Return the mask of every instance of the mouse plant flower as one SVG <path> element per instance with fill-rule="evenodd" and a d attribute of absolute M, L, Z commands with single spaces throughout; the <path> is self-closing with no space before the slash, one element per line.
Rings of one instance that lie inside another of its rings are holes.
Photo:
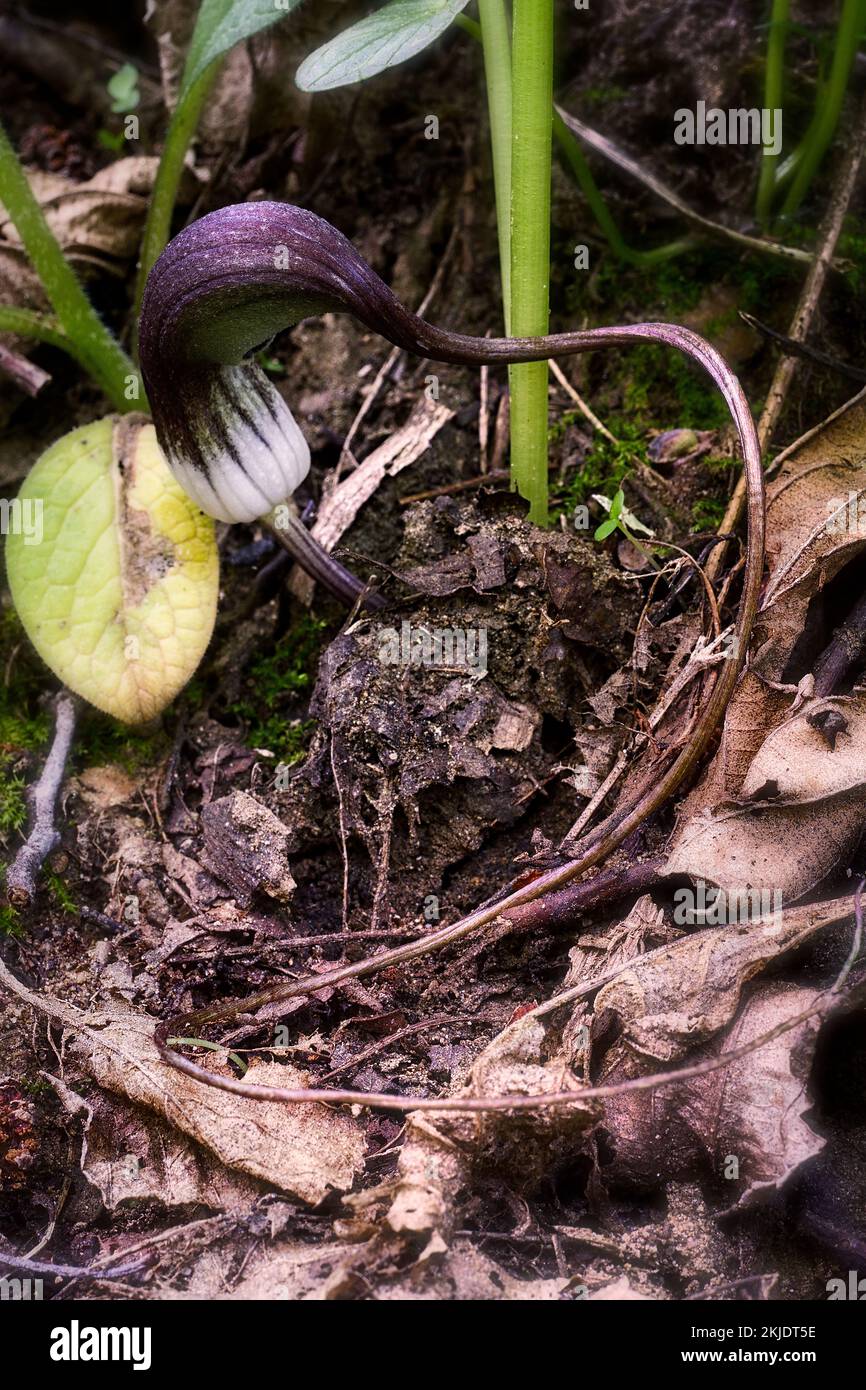
<path fill-rule="evenodd" d="M 751 491 L 751 534 L 759 537 L 762 520 L 760 453 L 749 406 L 733 372 L 714 348 L 691 330 L 668 323 L 641 323 L 536 337 L 487 339 L 466 336 L 434 326 L 405 307 L 340 231 L 311 212 L 285 203 L 266 201 L 223 207 L 185 229 L 168 246 L 152 269 L 145 291 L 140 328 L 140 360 L 157 436 L 169 466 L 185 490 L 208 515 L 230 522 L 251 522 L 289 499 L 310 470 L 309 449 L 287 403 L 252 358 L 277 333 L 312 315 L 343 310 L 396 346 L 422 358 L 467 365 L 527 363 L 648 340 L 679 349 L 709 373 L 727 403 L 739 435 Z M 305 569 L 345 598 L 357 597 L 362 585 L 319 546 L 290 508 L 287 521 L 280 522 L 281 540 Z"/>

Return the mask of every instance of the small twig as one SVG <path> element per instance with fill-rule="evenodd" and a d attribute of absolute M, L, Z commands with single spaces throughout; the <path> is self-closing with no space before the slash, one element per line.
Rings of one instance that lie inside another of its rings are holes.
<path fill-rule="evenodd" d="M 416 502 L 474 490 L 487 486 L 495 481 L 505 481 L 509 479 L 511 472 L 507 469 L 494 469 L 470 478 L 439 486 L 433 489 L 403 496 L 399 500 L 399 506 L 408 506 Z"/>
<path fill-rule="evenodd" d="M 77 707 L 74 697 L 67 693 L 62 693 L 57 697 L 54 739 L 39 779 L 28 795 L 31 807 L 31 821 L 27 839 L 18 851 L 7 873 L 7 884 L 10 901 L 19 906 L 28 906 L 36 891 L 36 880 L 46 858 L 60 844 L 60 834 L 54 824 L 54 812 L 75 730 Z"/>
<path fill-rule="evenodd" d="M 288 1103 L 321 1103 L 355 1105 L 402 1113 L 420 1111 L 479 1114 L 534 1110 L 585 1103 L 679 1084 L 708 1075 L 752 1054 L 786 1033 L 815 1017 L 827 1012 L 836 1004 L 844 982 L 859 953 L 862 939 L 862 921 L 858 888 L 854 903 L 857 925 L 851 950 L 838 978 L 813 1004 L 745 1044 L 697 1063 L 620 1082 L 531 1095 L 506 1095 L 494 1097 L 450 1097 L 437 1098 L 397 1097 L 381 1093 L 325 1088 L 294 1089 L 251 1085 L 211 1073 L 178 1054 L 166 1052 L 165 1037 L 156 1037 L 164 1059 L 176 1068 L 218 1089 L 255 1100 Z"/>
<path fill-rule="evenodd" d="M 111 1280 L 125 1277 L 142 1271 L 149 1262 L 149 1257 L 141 1258 L 134 1262 L 99 1270 L 91 1268 L 66 1265 L 39 1261 L 9 1253 L 0 1248 L 0 1266 L 7 1266 L 33 1275 L 63 1278 L 102 1280 Z"/>
<path fill-rule="evenodd" d="M 400 1029 L 368 1046 L 328 1072 L 322 1079 L 322 1083 L 330 1081 L 343 1072 L 354 1069 L 393 1045 L 409 1037 L 434 1028 L 448 1025 L 475 1024 L 485 1023 L 489 1021 L 483 1016 L 441 1014 L 426 1018 Z"/>
<path fill-rule="evenodd" d="M 51 379 L 51 375 L 38 367 L 23 356 L 13 352 L 0 344 L 0 371 L 11 379 L 29 396 L 35 397 Z"/>
<path fill-rule="evenodd" d="M 866 372 L 804 343 L 777 331 L 754 316 L 741 310 L 738 317 L 763 336 L 784 348 L 788 357 L 795 357 L 814 362 L 850 379 L 860 383 L 866 382 Z"/>
<path fill-rule="evenodd" d="M 616 438 L 596 415 L 576 390 L 561 369 L 555 359 L 550 359 L 548 365 L 551 373 L 558 383 L 596 431 L 615 446 L 618 442 Z"/>
<path fill-rule="evenodd" d="M 715 239 L 730 240 L 749 249 L 790 261 L 812 262 L 812 253 L 765 239 L 744 234 L 706 217 L 688 204 L 673 190 L 604 136 L 557 106 L 559 116 L 578 139 L 640 182 L 660 199 L 675 209 L 688 221 Z"/>
<path fill-rule="evenodd" d="M 866 137 L 866 99 L 861 110 L 835 190 L 819 234 L 819 249 L 809 269 L 790 327 L 787 337 L 796 344 L 802 343 L 807 336 L 832 263 L 833 254 L 838 241 L 859 174 Z M 766 453 L 772 439 L 798 360 L 796 356 L 786 355 L 780 359 L 767 396 L 757 429 L 762 455 Z M 746 497 L 746 479 L 740 477 L 719 528 L 719 534 L 735 531 L 740 519 Z M 711 581 L 717 578 L 725 558 L 726 545 L 722 545 L 710 559 L 706 570 Z"/>
<path fill-rule="evenodd" d="M 489 398 L 489 377 L 490 369 L 488 364 L 483 364 L 480 369 L 479 404 L 479 468 L 482 475 L 488 472 L 488 446 L 490 421 Z"/>

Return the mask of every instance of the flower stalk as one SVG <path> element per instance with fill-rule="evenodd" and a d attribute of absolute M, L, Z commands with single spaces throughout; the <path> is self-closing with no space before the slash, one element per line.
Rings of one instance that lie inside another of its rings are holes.
<path fill-rule="evenodd" d="M 549 324 L 550 239 L 553 73 L 553 0 L 513 0 L 512 105 L 511 288 L 511 330 L 518 339 L 545 335 Z M 511 407 L 511 471 L 514 486 L 530 505 L 529 520 L 546 526 L 548 518 L 547 462 L 548 458 L 548 369 L 546 360 L 530 366 L 513 366 L 510 375 Z"/>
<path fill-rule="evenodd" d="M 790 219 L 797 213 L 836 131 L 847 89 L 850 74 L 866 22 L 866 0 L 843 0 L 831 67 L 826 89 L 817 103 L 815 115 L 805 138 L 802 156 L 797 166 L 782 208 L 782 215 Z"/>
<path fill-rule="evenodd" d="M 764 107 L 770 112 L 770 119 L 775 124 L 775 111 L 782 109 L 783 97 L 784 53 L 791 0 L 773 0 L 768 40 L 765 71 Z M 769 230 L 779 157 L 770 145 L 764 145 L 763 149 L 756 203 L 757 220 L 765 233 Z M 772 135 L 777 135 L 774 128 Z"/>
<path fill-rule="evenodd" d="M 148 280 L 141 319 L 141 363 L 160 446 L 179 481 L 206 512 L 225 521 L 253 521 L 289 499 L 309 470 L 310 452 L 284 398 L 255 363 L 252 355 L 278 332 L 312 315 L 344 310 L 391 343 L 419 357 L 459 365 L 546 363 L 548 359 L 650 340 L 684 351 L 711 376 L 723 395 L 736 424 L 746 459 L 761 465 L 752 418 L 737 379 L 713 347 L 689 329 L 662 323 L 634 324 L 558 334 L 492 339 L 471 337 L 436 327 L 406 308 L 341 233 L 311 212 L 284 203 L 262 202 L 226 207 L 189 226 L 167 246 Z M 359 580 L 334 573 L 336 564 L 298 522 L 287 527 L 280 538 L 307 570 L 351 602 L 362 590 Z"/>
<path fill-rule="evenodd" d="M 511 200 L 512 178 L 512 65 L 508 15 L 505 0 L 478 0 L 480 33 L 483 49 L 492 152 L 503 305 L 506 335 L 511 334 Z"/>

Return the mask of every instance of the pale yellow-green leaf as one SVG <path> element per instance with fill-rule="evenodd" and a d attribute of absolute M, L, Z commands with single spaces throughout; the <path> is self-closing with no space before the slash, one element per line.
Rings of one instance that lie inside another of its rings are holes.
<path fill-rule="evenodd" d="M 218 559 L 212 522 L 187 497 L 173 478 L 158 447 L 152 425 L 141 415 L 110 416 L 67 434 L 39 458 L 21 488 L 19 513 L 12 515 L 6 549 L 9 584 L 18 613 L 37 651 L 63 682 L 94 705 L 126 723 L 142 723 L 159 713 L 192 676 L 208 644 L 214 624 L 218 591 Z"/>

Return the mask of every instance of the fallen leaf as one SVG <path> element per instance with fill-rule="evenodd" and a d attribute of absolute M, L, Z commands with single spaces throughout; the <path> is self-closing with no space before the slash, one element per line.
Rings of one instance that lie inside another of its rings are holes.
<path fill-rule="evenodd" d="M 63 1002 L 27 989 L 0 963 L 0 985 L 60 1025 L 70 1034 L 66 1051 L 101 1087 L 146 1108 L 212 1152 L 227 1167 L 261 1180 L 310 1204 L 318 1204 L 330 1191 L 350 1188 L 363 1165 L 366 1144 L 364 1133 L 351 1116 L 317 1103 L 293 1106 L 242 1098 L 203 1085 L 163 1062 L 153 1039 L 155 1019 L 127 1011 L 111 1009 L 89 1016 Z M 288 1065 L 254 1063 L 245 1076 L 252 1085 L 305 1086 L 305 1075 Z"/>
<path fill-rule="evenodd" d="M 783 903 L 794 902 L 819 883 L 856 848 L 866 817 L 866 697 L 859 694 L 848 698 L 800 700 L 795 712 L 771 730 L 752 760 L 736 801 L 724 801 L 682 822 L 675 832 L 665 870 L 671 874 L 684 873 L 728 890 L 762 888 L 778 893 Z"/>
<path fill-rule="evenodd" d="M 770 1196 L 785 1184 L 794 1172 L 821 1150 L 825 1142 L 804 1119 L 811 1105 L 806 1088 L 821 1018 L 813 1017 L 723 1068 L 663 1089 L 622 1095 L 606 1101 L 604 1124 L 613 1158 L 603 1171 L 608 1182 L 649 1189 L 702 1169 L 731 1195 L 727 1205 L 750 1206 Z M 735 1050 L 808 1009 L 818 996 L 816 990 L 775 982 L 755 989 L 721 1043 L 704 1055 L 712 1056 Z M 603 1074 L 604 1082 L 622 1081 L 643 1073 L 643 1066 L 625 1044 L 617 1043 L 609 1052 Z"/>
<path fill-rule="evenodd" d="M 789 658 L 803 632 L 811 600 L 866 546 L 866 389 L 784 452 L 781 473 L 768 489 L 767 516 L 767 558 L 769 575 L 756 628 L 755 645 L 757 669 L 768 680 L 781 680 Z"/>
<path fill-rule="evenodd" d="M 258 1182 L 223 1165 L 215 1156 L 156 1116 L 124 1103 L 103 1092 L 94 1092 L 86 1101 L 57 1077 L 48 1077 L 68 1112 L 83 1117 L 85 1131 L 82 1144 L 81 1170 L 87 1181 L 97 1188 L 106 1209 L 113 1212 L 120 1206 L 153 1205 L 168 1209 L 187 1206 L 203 1206 L 215 1211 L 237 1212 L 249 1209 L 262 1191 Z"/>

